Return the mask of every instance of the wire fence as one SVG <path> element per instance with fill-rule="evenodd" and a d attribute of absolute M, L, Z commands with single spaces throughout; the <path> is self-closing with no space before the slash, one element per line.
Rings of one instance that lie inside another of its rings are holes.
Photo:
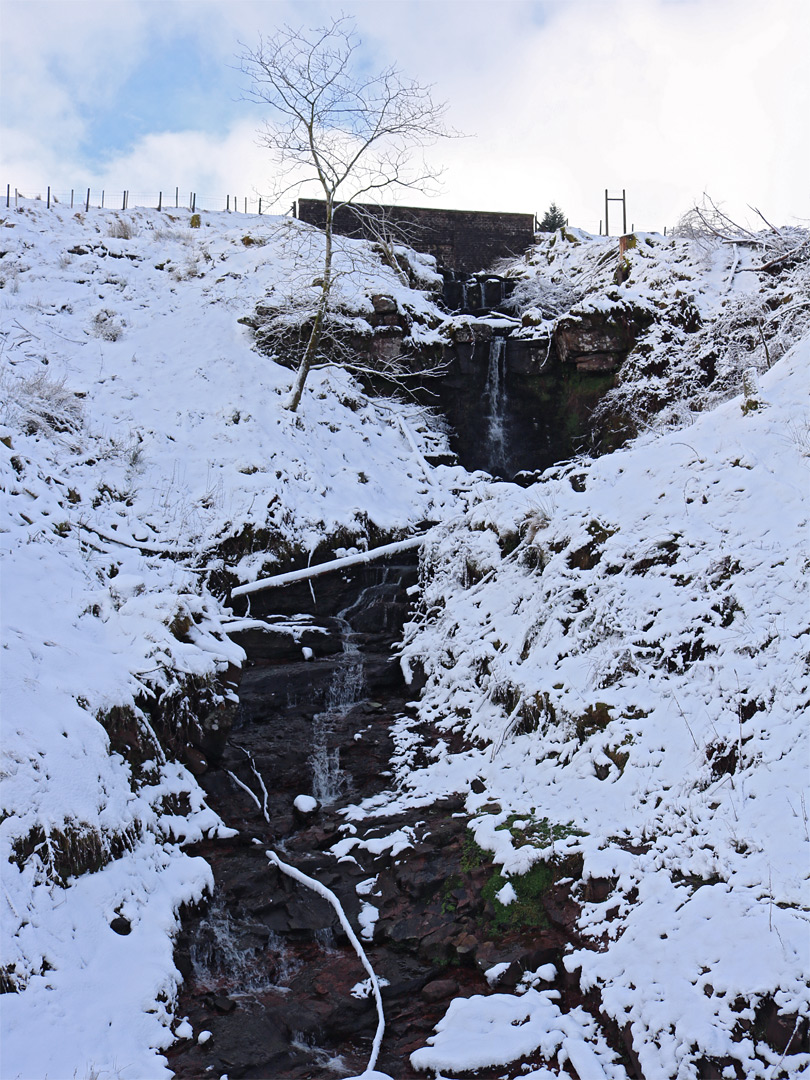
<path fill-rule="evenodd" d="M 259 215 L 271 212 L 270 204 L 260 196 L 239 196 L 232 194 L 221 196 L 202 195 L 193 191 L 187 192 L 175 187 L 149 193 L 104 189 L 82 188 L 58 190 L 49 186 L 42 189 L 28 189 L 24 192 L 7 183 L 5 201 L 5 207 L 18 206 L 21 199 L 45 202 L 48 208 L 58 205 L 88 211 L 92 208 L 125 210 L 137 207 L 167 211 L 171 209 L 184 209 L 193 213 L 199 211 L 220 211 Z"/>

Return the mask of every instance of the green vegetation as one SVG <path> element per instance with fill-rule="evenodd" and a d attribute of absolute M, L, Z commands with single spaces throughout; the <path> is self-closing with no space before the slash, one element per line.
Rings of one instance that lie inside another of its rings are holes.
<path fill-rule="evenodd" d="M 460 868 L 464 873 L 468 873 L 489 862 L 488 853 L 478 845 L 471 833 L 468 831 L 463 842 L 460 864 Z"/>
<path fill-rule="evenodd" d="M 549 924 L 542 903 L 543 896 L 554 882 L 555 874 L 553 868 L 546 863 L 540 862 L 524 875 L 506 878 L 495 871 L 482 890 L 482 897 L 492 909 L 491 923 L 494 933 L 501 933 L 511 929 L 530 927 L 542 928 Z M 507 883 L 511 885 L 518 898 L 507 905 L 500 902 L 496 895 Z"/>
<path fill-rule="evenodd" d="M 541 849 L 571 836 L 582 836 L 587 835 L 575 826 L 573 822 L 565 824 L 551 824 L 547 818 L 536 818 L 531 815 L 510 814 L 504 822 L 496 827 L 496 831 L 509 830 L 515 847 L 533 846 Z"/>
<path fill-rule="evenodd" d="M 549 207 L 540 221 L 538 227 L 538 231 L 543 232 L 553 232 L 567 225 L 567 218 L 563 211 L 552 201 Z"/>

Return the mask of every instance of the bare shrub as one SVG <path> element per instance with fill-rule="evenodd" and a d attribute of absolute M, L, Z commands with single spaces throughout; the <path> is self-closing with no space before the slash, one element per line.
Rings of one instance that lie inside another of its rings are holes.
<path fill-rule="evenodd" d="M 55 379 L 43 372 L 32 377 L 21 379 L 6 378 L 2 387 L 2 395 L 5 400 L 4 418 L 6 423 L 18 427 L 28 435 L 54 435 L 77 434 L 83 422 L 82 399 L 66 387 L 64 379 Z"/>
<path fill-rule="evenodd" d="M 116 314 L 108 309 L 101 309 L 94 317 L 92 321 L 92 333 L 96 336 L 106 341 L 115 342 L 123 335 L 123 326 Z"/>
<path fill-rule="evenodd" d="M 121 239 L 130 239 L 138 235 L 139 231 L 134 223 L 128 220 L 117 218 L 111 223 L 108 232 L 108 236 L 112 238 Z"/>

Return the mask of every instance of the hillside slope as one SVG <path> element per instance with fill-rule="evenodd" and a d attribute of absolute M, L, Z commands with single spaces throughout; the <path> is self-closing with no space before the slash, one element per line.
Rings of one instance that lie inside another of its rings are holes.
<path fill-rule="evenodd" d="M 193 774 L 216 755 L 236 705 L 235 678 L 244 653 L 228 639 L 227 588 L 270 572 L 405 536 L 418 521 L 439 521 L 423 554 L 421 593 L 401 651 L 404 670 L 427 676 L 416 718 L 398 722 L 395 787 L 349 815 L 385 814 L 461 792 L 477 845 L 498 864 L 497 916 L 506 921 L 527 873 L 546 861 L 569 866 L 578 922 L 563 977 L 594 995 L 602 1015 L 560 1010 L 546 970 L 511 994 L 500 990 L 453 1002 L 438 1032 L 411 1059 L 424 1072 L 528 1075 L 516 1061 L 534 1054 L 536 1080 L 568 1071 L 619 1080 L 627 1073 L 603 1031 L 621 1030 L 645 1078 L 798 1077 L 808 1070 L 807 862 L 808 510 L 810 337 L 794 345 L 807 313 L 806 261 L 752 287 L 752 253 L 652 238 L 630 253 L 616 285 L 615 243 L 576 236 L 543 243 L 518 270 L 537 314 L 525 320 L 528 335 L 619 307 L 662 311 L 638 339 L 611 403 L 629 433 L 645 429 L 656 410 L 661 422 L 613 455 L 552 468 L 527 490 L 424 461 L 445 437 L 422 409 L 368 398 L 343 370 L 315 371 L 298 415 L 282 408 L 292 374 L 254 348 L 255 307 L 316 286 L 320 235 L 292 221 L 203 214 L 196 229 L 187 213 L 72 211 L 29 202 L 0 220 L 2 667 L 2 1077 L 169 1077 L 163 1051 L 186 1026 L 177 1014 L 173 942 L 182 909 L 211 888 L 211 868 L 183 846 L 224 832 Z M 339 294 L 347 318 L 364 317 L 385 296 L 423 342 L 441 347 L 441 314 L 416 278 L 411 289 L 365 245 L 347 240 Z"/>
<path fill-rule="evenodd" d="M 566 970 L 597 991 L 603 1013 L 627 1032 L 644 1076 L 686 1079 L 713 1075 L 755 1077 L 799 1076 L 807 1068 L 808 958 L 810 836 L 806 801 L 810 672 L 808 507 L 810 338 L 806 338 L 763 375 L 756 390 L 728 401 L 678 432 L 645 436 L 612 455 L 551 470 L 527 490 L 495 484 L 461 522 L 441 532 L 426 555 L 420 608 L 407 633 L 402 661 L 428 675 L 416 725 L 401 732 L 400 793 L 389 805 L 432 800 L 446 791 L 464 792 L 476 840 L 515 885 L 539 861 L 581 860 L 581 880 L 574 885 L 582 944 L 565 957 Z M 498 1063 L 471 1047 L 465 1024 L 499 1042 L 496 1000 L 487 1007 L 456 1009 L 413 1062 L 445 1072 Z M 444 734 L 417 769 L 422 724 Z M 547 1037 L 547 1012 L 533 1021 L 536 1047 Z"/>
<path fill-rule="evenodd" d="M 0 222 L 3 365 L 0 464 L 2 472 L 3 776 L 0 857 L 3 873 L 3 1006 L 2 1076 L 169 1076 L 158 1050 L 171 1042 L 175 988 L 172 942 L 181 905 L 199 900 L 212 881 L 209 866 L 182 853 L 183 845 L 221 829 L 188 768 L 216 746 L 237 703 L 231 681 L 244 653 L 226 637 L 228 613 L 207 586 L 254 579 L 266 568 L 405 533 L 418 520 L 446 516 L 463 471 L 439 468 L 428 478 L 410 440 L 428 450 L 432 435 L 420 410 L 367 399 L 342 371 L 314 372 L 299 416 L 282 408 L 292 373 L 255 352 L 251 331 L 238 322 L 274 289 L 317 274 L 318 235 L 306 229 L 305 244 L 291 242 L 300 226 L 284 220 L 203 214 L 201 228 L 190 229 L 190 214 L 149 211 L 75 213 L 30 202 Z M 419 313 L 434 311 L 428 295 L 407 288 L 360 244 L 365 257 L 363 278 L 342 278 L 342 296 L 357 311 L 372 310 L 370 296 L 382 292 Z"/>

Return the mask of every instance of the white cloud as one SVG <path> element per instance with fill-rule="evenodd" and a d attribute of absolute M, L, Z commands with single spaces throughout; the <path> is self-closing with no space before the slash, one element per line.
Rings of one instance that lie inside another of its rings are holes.
<path fill-rule="evenodd" d="M 359 2 L 353 9 L 373 68 L 394 60 L 406 73 L 434 85 L 436 97 L 450 102 L 449 122 L 474 137 L 444 144 L 431 155 L 448 166 L 440 205 L 541 212 L 554 198 L 575 222 L 595 230 L 603 213 L 604 188 L 627 189 L 629 224 L 658 229 L 671 224 L 705 188 L 741 217 L 751 202 L 779 220 L 810 216 L 806 178 L 810 170 L 806 117 L 810 112 L 806 56 L 810 43 L 810 7 L 805 0 L 771 0 L 767 10 L 753 0 L 549 0 L 545 2 L 390 2 Z M 193 35 L 202 56 L 227 70 L 240 46 L 283 21 L 310 26 L 341 13 L 339 3 L 280 3 L 116 0 L 57 3 L 5 0 L 7 59 L 2 89 L 6 118 L 2 179 L 13 186 L 88 183 L 155 192 L 166 184 L 224 195 L 270 190 L 270 164 L 253 137 L 262 115 L 243 101 L 223 104 L 221 85 L 202 103 L 189 130 L 143 136 L 93 170 L 82 146 L 95 100 L 110 103 L 157 43 L 171 41 L 174 34 Z M 137 111 L 137 100 L 119 105 Z"/>

